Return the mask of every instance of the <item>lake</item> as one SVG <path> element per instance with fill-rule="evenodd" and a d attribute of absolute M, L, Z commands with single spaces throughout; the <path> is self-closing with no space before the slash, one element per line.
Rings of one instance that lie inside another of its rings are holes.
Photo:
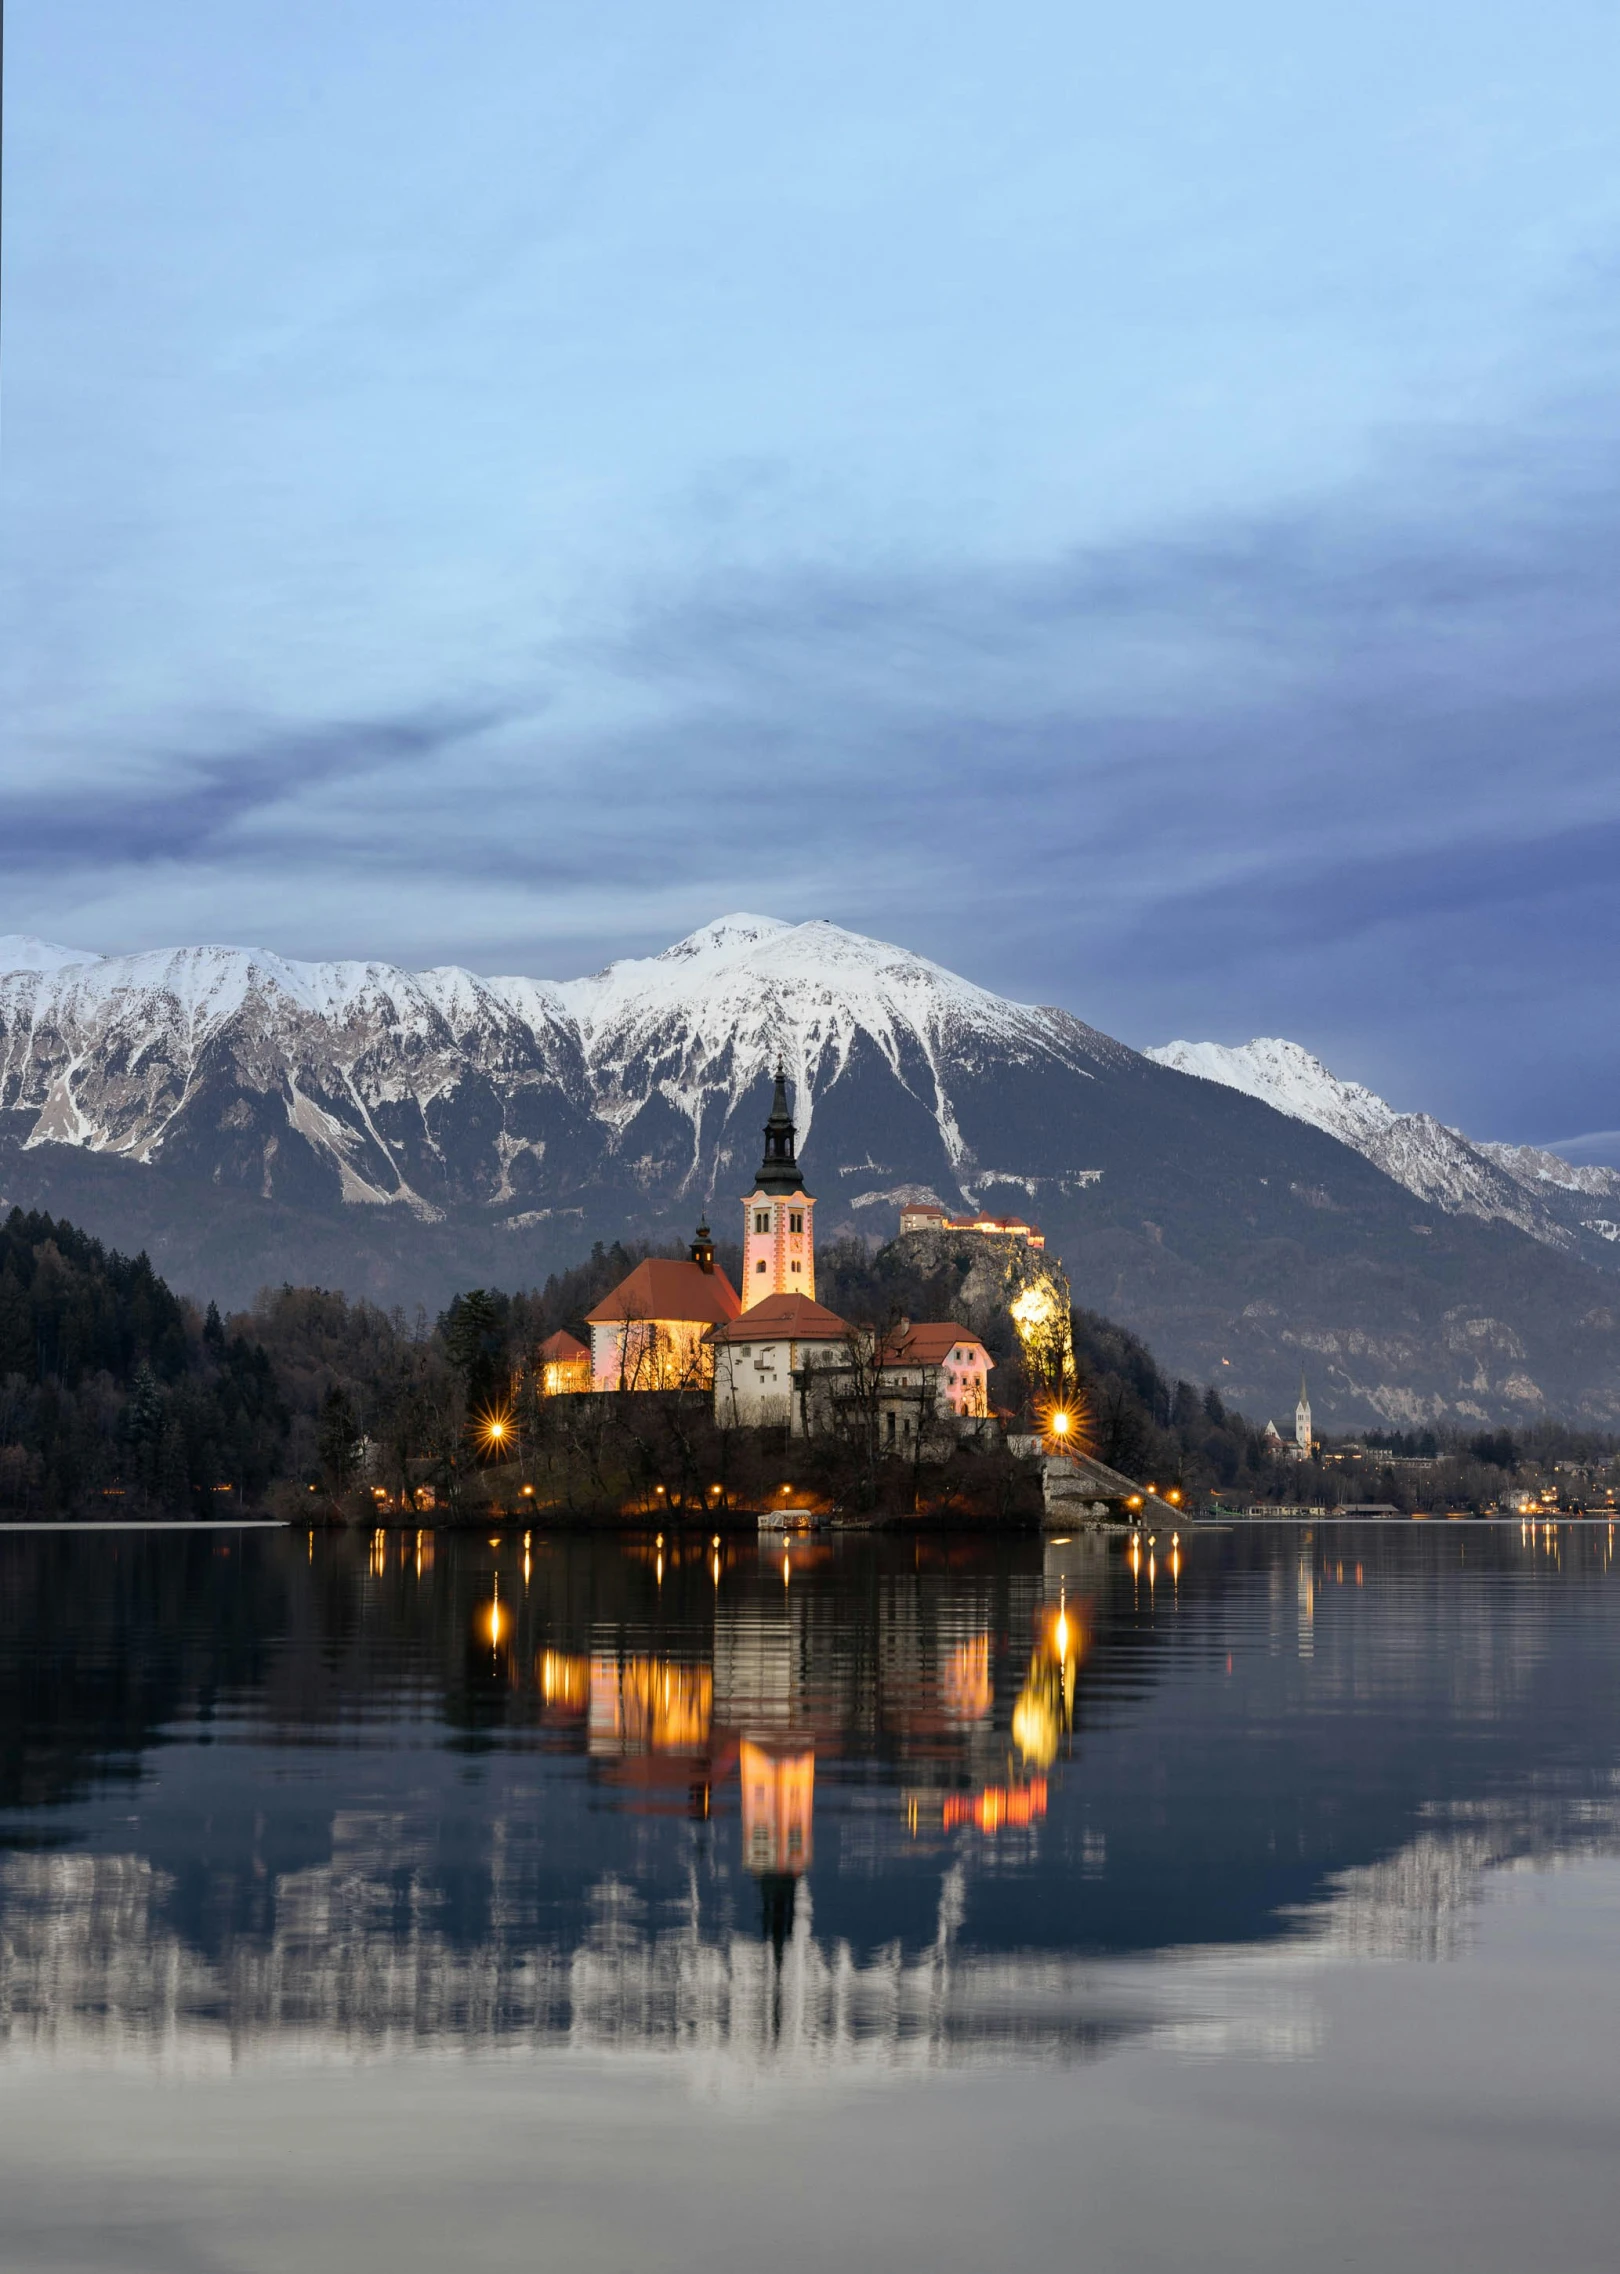
<path fill-rule="evenodd" d="M 762 1546 L 751 1537 L 140 1530 L 0 1533 L 0 2266 L 59 2270 L 842 2268 L 1610 2268 L 1620 2201 L 1620 1579 L 1608 1524 L 1254 1525 L 1157 1542 L 874 1536 Z"/>

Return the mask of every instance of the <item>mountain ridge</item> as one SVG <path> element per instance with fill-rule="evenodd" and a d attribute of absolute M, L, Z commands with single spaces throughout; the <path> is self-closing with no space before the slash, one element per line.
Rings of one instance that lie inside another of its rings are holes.
<path fill-rule="evenodd" d="M 1262 1410 L 1291 1402 L 1304 1361 L 1321 1414 L 1397 1421 L 1517 1418 L 1544 1410 L 1620 1420 L 1613 1365 L 1614 1245 L 1597 1262 L 1538 1232 L 1535 1207 L 1594 1206 L 1575 1186 L 1540 1193 L 1473 1147 L 1474 1211 L 1425 1195 L 1366 1151 L 1373 1123 L 1400 1138 L 1404 1119 L 1361 1091 L 1362 1140 L 1133 1050 L 1062 1009 L 1009 1001 L 910 951 L 835 927 L 740 913 L 715 920 L 655 957 L 624 959 L 585 979 L 484 978 L 453 965 L 415 974 L 376 959 L 307 964 L 253 950 L 204 947 L 91 959 L 33 941 L 25 965 L 0 974 L 0 1194 L 82 1220 L 106 1239 L 145 1245 L 177 1283 L 236 1301 L 286 1277 L 342 1285 L 385 1301 L 444 1300 L 457 1284 L 520 1284 L 621 1233 L 664 1239 L 739 1204 L 753 1173 L 776 1058 L 787 1064 L 822 1236 L 891 1236 L 907 1198 L 1035 1216 L 1069 1267 L 1078 1298 L 1143 1334 L 1172 1370 Z"/>
<path fill-rule="evenodd" d="M 1448 1211 L 1509 1222 L 1547 1246 L 1585 1255 L 1601 1267 L 1607 1261 L 1601 1250 L 1620 1241 L 1620 1170 L 1571 1163 L 1544 1148 L 1477 1140 L 1423 1112 L 1402 1112 L 1364 1086 L 1336 1076 L 1304 1046 L 1279 1037 L 1257 1037 L 1240 1046 L 1176 1041 L 1143 1052 L 1154 1062 L 1230 1087 L 1338 1137 L 1416 1195 Z M 1612 1202 L 1612 1216 L 1594 1215 L 1583 1207 L 1586 1202 Z"/>

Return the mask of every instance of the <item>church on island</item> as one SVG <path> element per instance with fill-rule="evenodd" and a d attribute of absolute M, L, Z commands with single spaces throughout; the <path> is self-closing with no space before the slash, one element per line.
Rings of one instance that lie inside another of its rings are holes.
<path fill-rule="evenodd" d="M 646 1258 L 590 1312 L 590 1352 L 568 1336 L 553 1337 L 542 1354 L 545 1388 L 638 1393 L 700 1386 L 712 1392 L 716 1422 L 723 1427 L 787 1427 L 793 1435 L 813 1434 L 838 1423 L 840 1407 L 860 1406 L 875 1419 L 885 1448 L 904 1452 L 938 1429 L 974 1425 L 988 1417 L 989 1352 L 974 1332 L 952 1321 L 917 1323 L 902 1319 L 884 1339 L 843 1319 L 815 1301 L 814 1199 L 805 1188 L 783 1067 L 778 1063 L 761 1164 L 743 1205 L 742 1286 L 739 1292 L 716 1261 L 709 1226 L 700 1223 L 687 1259 Z"/>

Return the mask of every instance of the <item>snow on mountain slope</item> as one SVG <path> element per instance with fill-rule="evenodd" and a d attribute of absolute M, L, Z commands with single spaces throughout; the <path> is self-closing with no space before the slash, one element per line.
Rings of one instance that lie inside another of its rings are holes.
<path fill-rule="evenodd" d="M 1595 1199 L 1608 1199 L 1620 1196 L 1620 1170 L 1602 1165 L 1579 1165 L 1543 1148 L 1480 1140 L 1477 1149 L 1527 1188 L 1547 1187 L 1557 1192 Z"/>
<path fill-rule="evenodd" d="M 521 1017 L 484 981 L 454 969 L 411 974 L 381 963 L 300 963 L 241 948 L 197 947 L 43 966 L 38 956 L 0 975 L 0 1110 L 27 1149 L 53 1141 L 150 1163 L 160 1152 L 269 1193 L 283 1190 L 303 1155 L 291 1135 L 324 1161 L 346 1202 L 404 1203 L 423 1215 L 436 1214 L 444 1196 L 446 1101 L 493 1078 L 508 1095 L 478 1113 L 493 1189 L 511 1185 L 510 1164 L 544 1140 L 538 1123 L 554 1117 L 555 1096 L 587 1108 L 576 1035 L 551 991 L 536 985 Z"/>
<path fill-rule="evenodd" d="M 1175 1041 L 1143 1053 L 1157 1063 L 1236 1089 L 1324 1130 L 1361 1150 L 1401 1118 L 1393 1107 L 1363 1086 L 1339 1079 L 1301 1045 L 1279 1038 L 1256 1038 L 1241 1046 Z"/>
<path fill-rule="evenodd" d="M 829 925 L 736 914 L 705 926 L 658 957 L 622 961 L 589 978 L 556 984 L 517 976 L 487 980 L 452 966 L 415 974 L 378 962 L 303 963 L 244 948 L 198 947 L 79 961 L 24 941 L 0 981 L 0 1112 L 25 1148 L 53 1142 L 148 1161 L 186 1159 L 275 1193 L 289 1189 L 288 1132 L 323 1160 L 348 1202 L 404 1203 L 430 1214 L 452 1200 L 532 1200 L 540 1165 L 567 1124 L 571 1179 L 705 1189 L 757 1142 L 754 1093 L 781 1056 L 793 1077 L 802 1144 L 825 1097 L 897 1086 L 907 1127 L 927 1127 L 946 1176 L 971 1200 L 967 1175 L 1036 1189 L 1027 1162 L 985 1166 L 960 1125 L 961 1094 L 1010 1065 L 1056 1065 L 1081 1081 L 1134 1055 L 1064 1013 L 1008 1002 L 919 956 Z M 855 1157 L 860 1172 L 885 1173 L 863 1146 Z"/>
<path fill-rule="evenodd" d="M 454 966 L 414 973 L 377 961 L 300 962 L 258 951 L 212 945 L 98 958 L 20 935 L 0 942 L 0 1129 L 25 1150 L 53 1144 L 176 1166 L 267 1197 L 405 1207 L 429 1219 L 456 1205 L 511 1206 L 514 1221 L 579 1211 L 588 1192 L 607 1210 L 709 1203 L 751 1168 L 761 1091 L 779 1056 L 793 1081 L 801 1146 L 812 1142 L 828 1196 L 864 1224 L 913 1192 L 971 1205 L 1059 1206 L 1136 1159 L 1141 1058 L 1064 1012 L 1006 1000 L 919 955 L 833 926 L 738 913 L 707 924 L 665 951 L 568 982 L 480 977 Z M 1449 1212 L 1511 1223 L 1551 1246 L 1597 1248 L 1612 1265 L 1620 1176 L 1514 1148 L 1480 1148 L 1425 1114 L 1401 1114 L 1368 1089 L 1339 1079 L 1298 1045 L 1271 1037 L 1236 1048 L 1179 1042 L 1146 1054 L 1161 1066 L 1239 1091 L 1348 1145 L 1413 1193 Z"/>
<path fill-rule="evenodd" d="M 1482 1147 L 1425 1113 L 1402 1113 L 1364 1086 L 1337 1077 L 1300 1044 L 1271 1036 L 1235 1046 L 1177 1041 L 1144 1052 L 1156 1063 L 1236 1089 L 1339 1138 L 1422 1199 L 1452 1213 L 1511 1223 L 1550 1246 L 1569 1246 L 1571 1228 L 1548 1209 L 1531 1180 L 1501 1156 L 1515 1149 Z"/>
<path fill-rule="evenodd" d="M 76 950 L 29 934 L 0 934 L 0 973 L 31 971 L 46 973 L 57 971 L 67 965 L 96 962 L 100 959 L 93 952 Z"/>
<path fill-rule="evenodd" d="M 810 1138 L 819 1096 L 851 1072 L 861 1049 L 870 1050 L 931 1116 L 953 1168 L 969 1160 L 952 1099 L 953 1078 L 965 1060 L 988 1050 L 1024 1062 L 1045 1056 L 1082 1071 L 1084 1059 L 1122 1050 L 1063 1014 L 1010 1002 L 915 954 L 817 920 L 793 925 L 768 917 L 737 913 L 708 924 L 654 958 L 624 960 L 556 991 L 575 1019 L 603 1111 L 623 1119 L 658 1096 L 689 1121 L 695 1149 L 706 1129 L 728 1121 L 781 1057 L 794 1085 L 801 1146 Z M 522 983 L 499 981 L 503 993 Z"/>

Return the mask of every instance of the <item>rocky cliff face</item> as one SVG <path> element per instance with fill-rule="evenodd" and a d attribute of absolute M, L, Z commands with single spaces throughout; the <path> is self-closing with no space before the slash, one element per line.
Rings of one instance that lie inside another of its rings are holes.
<path fill-rule="evenodd" d="M 702 1210 L 724 1231 L 752 1173 L 776 1055 L 786 1059 L 822 1235 L 892 1236 L 903 1198 L 1032 1215 L 1066 1264 L 1078 1298 L 1146 1334 L 1170 1367 L 1262 1410 L 1290 1403 L 1303 1356 L 1323 1419 L 1528 1416 L 1549 1407 L 1620 1421 L 1614 1288 L 1524 1176 L 1475 1148 L 1477 1208 L 1460 1185 L 1430 1188 L 1366 1138 L 1133 1052 L 1063 1011 L 1006 1002 L 916 955 L 832 927 L 741 916 L 705 927 L 663 954 L 562 984 L 358 963 L 314 965 L 216 947 L 102 960 L 36 942 L 0 942 L 0 1196 L 72 1215 L 123 1246 L 145 1246 L 181 1285 L 239 1301 L 265 1280 L 311 1279 L 392 1301 L 441 1303 L 457 1285 L 528 1281 L 604 1236 L 682 1232 Z"/>

